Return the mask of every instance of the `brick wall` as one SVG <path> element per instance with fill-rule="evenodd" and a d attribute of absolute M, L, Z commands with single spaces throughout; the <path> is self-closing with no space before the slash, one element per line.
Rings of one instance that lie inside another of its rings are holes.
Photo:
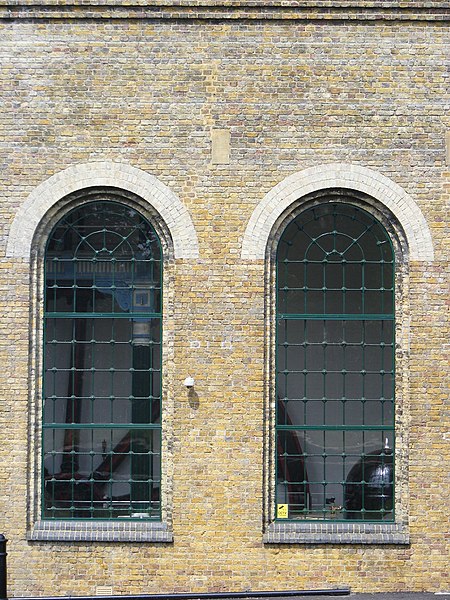
<path fill-rule="evenodd" d="M 1 9 L 0 80 L 3 108 L 0 116 L 1 190 L 0 217 L 0 424 L 2 431 L 0 482 L 1 531 L 9 538 L 9 595 L 95 594 L 97 586 L 112 585 L 114 593 L 292 589 L 351 586 L 354 591 L 448 590 L 448 424 L 448 258 L 449 166 L 446 162 L 445 137 L 450 128 L 448 86 L 448 8 L 444 2 L 411 2 L 401 10 L 395 2 L 308 3 L 254 2 L 241 9 L 238 2 L 179 2 L 174 6 L 160 0 L 145 8 L 116 5 L 66 7 L 63 2 L 44 9 L 24 3 Z M 409 262 L 409 294 L 402 315 L 411 326 L 403 343 L 406 397 L 398 398 L 400 415 L 409 433 L 402 476 L 407 485 L 410 544 L 264 544 L 263 520 L 266 497 L 264 416 L 268 405 L 265 334 L 265 267 L 262 258 L 241 258 L 244 233 L 255 209 L 268 193 L 288 176 L 327 163 L 352 163 L 373 171 L 400 187 L 422 212 L 430 232 L 434 259 Z M 167 519 L 173 531 L 173 543 L 42 542 L 26 540 L 32 529 L 39 462 L 35 454 L 39 412 L 39 280 L 29 275 L 38 262 L 6 252 L 11 225 L 22 207 L 39 203 L 38 186 L 73 165 L 107 161 L 152 174 L 185 208 L 198 240 L 198 253 L 171 258 L 167 282 L 169 293 L 165 333 L 172 350 L 166 357 L 165 374 Z M 212 129 L 230 131 L 230 161 L 211 161 Z M 188 373 L 196 378 L 195 394 L 188 394 L 182 383 Z"/>

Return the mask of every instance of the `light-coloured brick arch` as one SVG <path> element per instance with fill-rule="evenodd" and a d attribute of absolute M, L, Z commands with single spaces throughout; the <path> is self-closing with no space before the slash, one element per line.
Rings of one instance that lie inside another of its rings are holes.
<path fill-rule="evenodd" d="M 268 240 L 276 221 L 291 205 L 310 193 L 329 188 L 345 188 L 364 193 L 376 199 L 393 213 L 402 227 L 407 238 L 410 260 L 423 261 L 432 261 L 434 256 L 431 234 L 423 214 L 412 198 L 396 183 L 377 172 L 359 165 L 342 163 L 334 163 L 308 168 L 289 176 L 269 191 L 254 210 L 249 221 L 244 235 L 241 255 L 243 259 L 264 259 Z"/>
<path fill-rule="evenodd" d="M 190 216 L 186 208 L 173 192 L 153 175 L 124 163 L 104 161 L 73 165 L 52 176 L 36 187 L 18 211 L 10 229 L 6 251 L 7 257 L 29 258 L 34 234 L 41 220 L 47 212 L 51 208 L 65 196 L 71 193 L 91 187 L 112 187 L 133 193 L 149 203 L 157 211 L 164 221 L 172 237 L 175 258 L 198 258 L 199 253 L 197 235 Z"/>

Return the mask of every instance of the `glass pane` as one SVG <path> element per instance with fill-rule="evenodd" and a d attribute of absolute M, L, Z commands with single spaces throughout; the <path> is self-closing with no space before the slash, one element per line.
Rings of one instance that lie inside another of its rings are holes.
<path fill-rule="evenodd" d="M 304 350 L 305 351 L 306 359 L 305 365 L 302 364 L 302 368 L 306 368 L 307 370 L 312 371 L 317 370 L 324 362 L 324 349 L 322 345 L 307 345 Z"/>
<path fill-rule="evenodd" d="M 342 287 L 344 284 L 344 279 L 343 281 L 344 273 L 343 266 L 341 261 L 337 262 L 331 262 L 326 265 L 325 270 L 325 286 L 329 289 L 333 289 L 341 291 Z"/>
<path fill-rule="evenodd" d="M 322 373 L 308 373 L 305 377 L 305 388 L 306 392 L 305 394 L 308 399 L 322 399 L 324 396 L 324 377 Z"/>
<path fill-rule="evenodd" d="M 364 348 L 360 345 L 348 345 L 345 349 L 345 368 L 349 371 L 355 371 L 359 372 L 363 369 L 364 361 Z"/>
<path fill-rule="evenodd" d="M 285 379 L 286 387 L 286 397 L 290 399 L 301 399 L 307 395 L 306 384 L 306 375 L 302 373 L 289 372 Z"/>
<path fill-rule="evenodd" d="M 360 314 L 363 312 L 364 296 L 363 292 L 358 290 L 347 290 L 345 294 L 345 309 L 346 313 L 351 314 Z"/>
<path fill-rule="evenodd" d="M 322 422 L 323 425 L 329 425 L 333 426 L 343 424 L 343 405 L 341 400 L 332 400 L 328 399 L 324 404 L 324 416 Z"/>
<path fill-rule="evenodd" d="M 281 425 L 306 424 L 307 420 L 307 404 L 305 400 L 279 400 L 278 402 L 277 423 Z"/>
<path fill-rule="evenodd" d="M 304 321 L 305 335 L 305 341 L 311 343 L 322 343 L 324 339 L 325 328 L 324 321 L 318 320 L 312 320 L 308 321 Z M 330 330 L 328 328 L 327 332 L 328 334 Z M 331 341 L 329 337 L 327 341 Z"/>
<path fill-rule="evenodd" d="M 324 279 L 325 271 L 322 263 L 313 263 L 307 262 L 304 267 L 306 276 L 306 280 L 304 285 L 311 290 L 316 289 L 321 290 L 324 285 Z"/>
<path fill-rule="evenodd" d="M 333 400 L 340 399 L 344 396 L 345 384 L 345 375 L 338 373 L 327 373 L 325 377 L 325 391 L 324 396 L 329 400 Z"/>
<path fill-rule="evenodd" d="M 309 425 L 320 425 L 323 423 L 324 419 L 325 406 L 323 400 L 308 400 L 306 403 L 306 423 Z"/>
<path fill-rule="evenodd" d="M 325 348 L 325 363 L 327 370 L 332 371 L 337 371 L 342 369 L 345 363 L 345 359 L 347 355 L 347 353 L 344 348 L 340 343 L 336 343 L 332 344 L 328 344 Z"/>
<path fill-rule="evenodd" d="M 284 312 L 291 314 L 303 314 L 307 309 L 306 299 L 306 295 L 304 291 L 295 289 L 292 289 L 282 292 L 282 300 L 284 308 Z"/>
<path fill-rule="evenodd" d="M 345 417 L 344 423 L 347 425 L 357 425 L 361 426 L 365 424 L 365 409 L 366 403 L 364 403 L 359 400 L 347 400 L 344 407 L 345 413 Z M 366 421 L 370 423 L 370 420 Z"/>
<path fill-rule="evenodd" d="M 343 267 L 345 285 L 348 290 L 360 290 L 362 287 L 362 265 L 358 263 L 346 263 Z"/>
<path fill-rule="evenodd" d="M 344 310 L 344 294 L 341 290 L 337 291 L 333 290 L 328 290 L 325 295 L 325 312 L 329 314 L 342 314 Z M 347 299 L 346 295 L 345 299 Z"/>

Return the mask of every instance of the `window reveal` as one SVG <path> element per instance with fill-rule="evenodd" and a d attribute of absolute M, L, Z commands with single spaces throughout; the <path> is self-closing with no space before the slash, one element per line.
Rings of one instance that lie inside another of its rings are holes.
<path fill-rule="evenodd" d="M 160 519 L 161 417 L 161 327 L 162 259 L 159 239 L 150 223 L 131 207 L 106 200 L 88 203 L 71 211 L 57 223 L 48 240 L 45 261 L 45 336 L 43 434 L 43 519 L 89 519 L 136 518 Z"/>
<path fill-rule="evenodd" d="M 393 520 L 394 382 L 394 256 L 391 242 L 383 226 L 367 212 L 350 204 L 328 203 L 310 208 L 293 219 L 284 230 L 277 248 L 276 349 L 276 502 L 278 519 Z"/>

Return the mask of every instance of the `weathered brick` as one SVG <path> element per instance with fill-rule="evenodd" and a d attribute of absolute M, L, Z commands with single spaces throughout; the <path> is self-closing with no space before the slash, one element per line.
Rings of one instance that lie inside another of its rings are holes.
<path fill-rule="evenodd" d="M 371 0 L 253 1 L 226 0 L 131 3 L 112 0 L 100 4 L 51 2 L 44 6 L 24 0 L 0 8 L 0 89 L 4 107 L 0 116 L 0 267 L 1 315 L 0 327 L 1 527 L 8 540 L 9 595 L 94 595 L 99 586 L 111 586 L 116 594 L 327 588 L 348 585 L 355 591 L 448 590 L 448 487 L 449 221 L 450 176 L 448 163 L 449 99 L 448 91 L 449 19 L 447 2 L 433 0 L 398 3 Z M 327 543 L 327 532 L 322 530 L 324 544 L 264 544 L 262 527 L 266 497 L 268 385 L 266 368 L 269 294 L 265 282 L 264 256 L 267 238 L 281 211 L 318 186 L 311 174 L 320 172 L 323 188 L 345 184 L 371 194 L 397 216 L 414 253 L 403 277 L 399 351 L 399 415 L 408 438 L 400 441 L 402 510 L 409 520 L 411 544 L 364 544 L 356 531 L 354 544 Z M 164 474 L 167 520 L 173 531 L 174 543 L 109 542 L 96 530 L 99 541 L 26 541 L 40 484 L 34 479 L 39 467 L 33 452 L 40 435 L 41 264 L 33 258 L 46 241 L 38 233 L 52 222 L 67 193 L 93 185 L 113 185 L 136 193 L 164 220 L 176 246 L 166 265 Z M 211 130 L 230 131 L 229 164 L 211 164 Z M 182 384 L 188 373 L 196 378 L 195 395 L 189 396 Z"/>

